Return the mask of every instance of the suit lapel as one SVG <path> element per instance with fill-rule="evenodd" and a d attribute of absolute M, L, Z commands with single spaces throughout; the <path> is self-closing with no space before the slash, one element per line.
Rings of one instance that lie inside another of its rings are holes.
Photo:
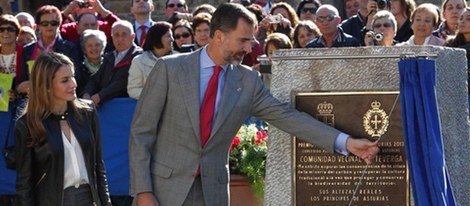
<path fill-rule="evenodd" d="M 224 88 L 222 94 L 222 96 L 215 122 L 214 123 L 209 140 L 210 141 L 212 137 L 216 132 L 216 131 L 222 127 L 223 123 L 227 118 L 237 103 L 240 97 L 241 93 L 243 89 L 242 78 L 243 74 L 240 71 L 238 67 L 234 65 L 230 65 L 227 71 Z"/>
<path fill-rule="evenodd" d="M 200 49 L 198 52 L 194 52 L 189 55 L 181 62 L 181 66 L 175 68 L 181 68 L 182 71 L 178 72 L 179 85 L 183 88 L 181 89 L 182 93 L 181 95 L 184 100 L 190 120 L 194 129 L 195 135 L 197 138 L 199 143 L 201 143 L 200 128 L 200 113 L 199 91 L 200 85 Z"/>

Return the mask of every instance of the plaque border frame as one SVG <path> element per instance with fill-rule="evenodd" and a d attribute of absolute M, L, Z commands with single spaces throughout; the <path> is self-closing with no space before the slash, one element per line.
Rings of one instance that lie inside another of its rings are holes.
<path fill-rule="evenodd" d="M 319 91 L 317 92 L 313 91 L 309 92 L 297 91 L 292 91 L 291 97 L 292 107 L 296 110 L 296 96 L 324 96 L 347 95 L 398 95 L 401 93 L 398 91 Z M 297 136 L 292 136 L 292 170 L 293 178 L 292 176 L 293 184 L 293 201 L 294 205 L 297 205 L 297 186 L 296 188 L 297 181 L 296 176 L 297 178 L 296 169 L 296 142 Z M 406 160 L 406 182 L 408 183 L 406 186 L 406 206 L 412 206 L 410 178 L 408 160 Z"/>

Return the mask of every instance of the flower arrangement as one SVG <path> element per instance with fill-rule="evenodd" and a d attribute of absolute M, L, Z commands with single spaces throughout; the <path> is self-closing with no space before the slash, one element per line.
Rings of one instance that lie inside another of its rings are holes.
<path fill-rule="evenodd" d="M 262 199 L 264 194 L 264 180 L 266 168 L 267 144 L 268 139 L 266 128 L 260 128 L 255 124 L 246 124 L 241 127 L 233 141 L 230 150 L 229 162 L 231 174 L 239 174 L 247 176 L 251 184 L 254 193 L 257 198 Z"/>

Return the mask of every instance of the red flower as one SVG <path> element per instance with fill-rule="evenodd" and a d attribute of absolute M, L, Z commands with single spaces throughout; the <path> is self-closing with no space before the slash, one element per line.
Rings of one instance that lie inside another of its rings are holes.
<path fill-rule="evenodd" d="M 230 151 L 232 151 L 234 147 L 239 145 L 240 144 L 240 140 L 239 137 L 236 136 L 233 140 L 233 141 L 230 147 Z"/>
<path fill-rule="evenodd" d="M 255 142 L 256 144 L 260 143 L 260 142 L 265 140 L 267 136 L 267 131 L 265 130 L 261 130 L 263 131 L 258 131 L 255 138 Z"/>

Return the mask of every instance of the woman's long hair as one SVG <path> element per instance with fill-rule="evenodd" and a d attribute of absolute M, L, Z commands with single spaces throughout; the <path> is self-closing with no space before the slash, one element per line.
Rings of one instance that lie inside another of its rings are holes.
<path fill-rule="evenodd" d="M 47 132 L 42 121 L 52 114 L 53 104 L 53 96 L 51 91 L 52 89 L 52 82 L 57 71 L 63 66 L 71 66 L 73 69 L 73 63 L 68 57 L 62 54 L 53 52 L 46 52 L 37 57 L 31 72 L 30 79 L 30 86 L 28 96 L 28 101 L 25 113 L 27 123 L 31 137 L 31 142 L 30 146 L 43 143 L 47 138 Z M 75 118 L 80 122 L 83 120 L 80 117 L 76 103 L 78 101 L 71 101 L 67 103 L 68 109 Z"/>

